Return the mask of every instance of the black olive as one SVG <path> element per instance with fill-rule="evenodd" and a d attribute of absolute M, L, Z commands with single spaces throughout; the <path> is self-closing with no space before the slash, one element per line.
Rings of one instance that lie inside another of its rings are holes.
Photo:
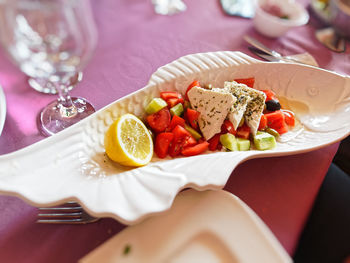
<path fill-rule="evenodd" d="M 266 102 L 265 101 L 266 107 L 266 109 L 269 111 L 274 111 L 279 110 L 281 109 L 281 105 L 280 105 L 279 101 L 273 99 L 271 100 L 270 100 Z"/>

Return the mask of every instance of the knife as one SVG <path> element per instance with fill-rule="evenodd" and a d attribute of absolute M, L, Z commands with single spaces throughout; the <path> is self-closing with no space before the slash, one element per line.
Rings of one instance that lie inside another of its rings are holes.
<path fill-rule="evenodd" d="M 280 59 L 273 56 L 264 52 L 265 51 L 261 51 L 261 50 L 251 46 L 248 47 L 248 48 L 250 51 L 258 56 L 263 59 L 271 62 L 279 62 L 280 60 Z"/>
<path fill-rule="evenodd" d="M 246 35 L 245 37 L 244 35 L 244 40 L 256 48 L 260 50 L 273 57 L 282 59 L 284 57 L 281 54 L 269 48 L 257 40 L 253 38 Z"/>
<path fill-rule="evenodd" d="M 257 52 L 256 54 L 261 57 L 269 61 L 281 61 L 288 62 L 306 64 L 287 56 L 283 56 L 279 53 L 269 48 L 257 40 L 253 38 L 248 36 L 244 36 L 245 41 L 246 41 L 258 50 L 253 51 L 251 50 L 253 53 Z M 265 52 L 265 56 L 264 54 Z"/>
<path fill-rule="evenodd" d="M 284 62 L 297 63 L 302 64 L 309 65 L 309 63 L 305 63 L 301 61 L 288 56 L 283 57 L 282 55 L 277 56 L 270 54 L 266 53 L 263 51 L 254 47 L 248 47 L 249 50 L 258 56 L 268 61 L 273 62 Z"/>
<path fill-rule="evenodd" d="M 267 47 L 259 41 L 248 36 L 244 36 L 244 39 L 250 44 L 254 46 L 252 47 L 248 47 L 249 50 L 258 56 L 268 61 L 275 62 L 280 62 L 280 61 L 292 63 L 297 63 L 307 65 L 318 66 L 318 64 L 310 54 L 304 53 L 305 54 L 309 57 L 308 62 L 303 62 L 302 60 L 294 58 L 291 56 L 283 56 L 279 53 Z"/>

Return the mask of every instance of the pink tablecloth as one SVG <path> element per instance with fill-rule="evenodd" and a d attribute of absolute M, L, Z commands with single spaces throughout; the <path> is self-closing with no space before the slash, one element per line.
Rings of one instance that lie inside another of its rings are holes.
<path fill-rule="evenodd" d="M 84 72 L 84 79 L 71 94 L 84 96 L 92 102 L 98 109 L 144 86 L 153 72 L 159 67 L 179 57 L 191 53 L 224 50 L 249 52 L 241 36 L 249 34 L 285 54 L 301 53 L 307 51 L 315 56 L 321 67 L 349 74 L 350 55 L 332 53 L 318 43 L 314 36 L 314 27 L 310 25 L 293 30 L 279 39 L 275 40 L 265 38 L 257 34 L 252 27 L 251 20 L 227 16 L 221 9 L 218 1 L 203 1 L 197 0 L 185 1 L 189 9 L 184 13 L 170 17 L 155 15 L 150 0 L 119 1 L 109 0 L 94 1 L 94 10 L 99 32 L 99 43 L 94 57 Z M 240 165 L 233 173 L 227 185 L 226 189 L 237 195 L 258 213 L 273 232 L 288 252 L 292 255 L 321 183 L 338 146 L 335 144 L 313 152 L 285 157 L 250 160 Z M 74 262 L 125 227 L 112 219 L 103 219 L 94 224 L 74 226 L 70 225 L 40 225 L 35 223 L 37 210 L 15 197 L 0 196 L 0 262 Z M 7 117 L 3 133 L 0 139 L 0 154 L 9 153 L 43 139 L 36 129 L 36 115 L 54 96 L 40 94 L 28 87 L 25 76 L 18 71 L 6 58 L 5 54 L 0 52 L 0 81 L 4 88 L 7 100 Z"/>

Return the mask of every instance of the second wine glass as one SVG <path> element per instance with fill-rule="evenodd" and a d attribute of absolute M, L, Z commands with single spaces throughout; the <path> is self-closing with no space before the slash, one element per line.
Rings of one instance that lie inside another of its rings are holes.
<path fill-rule="evenodd" d="M 57 1 L 47 0 L 7 0 L 5 7 L 5 16 L 3 28 L 5 28 L 8 39 L 7 44 L 8 51 L 24 73 L 30 76 L 34 75 L 50 82 L 56 89 L 59 95 L 58 100 L 51 102 L 39 113 L 39 128 L 44 135 L 51 135 L 60 131 L 84 118 L 95 111 L 92 105 L 85 99 L 78 97 L 71 97 L 68 92 L 68 87 L 73 77 L 84 68 L 91 57 L 97 41 L 97 33 L 89 0 L 61 0 Z"/>

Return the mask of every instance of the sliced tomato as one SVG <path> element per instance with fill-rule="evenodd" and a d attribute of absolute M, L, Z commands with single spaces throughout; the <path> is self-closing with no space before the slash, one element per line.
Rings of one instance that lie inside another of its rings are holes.
<path fill-rule="evenodd" d="M 185 94 L 185 97 L 188 101 L 188 94 L 189 90 L 196 86 L 199 87 L 200 87 L 200 82 L 197 80 L 196 80 L 192 82 L 188 87 Z"/>
<path fill-rule="evenodd" d="M 265 115 L 263 113 L 261 116 L 259 125 L 258 130 L 264 130 L 267 126 L 267 119 Z"/>
<path fill-rule="evenodd" d="M 177 140 L 177 139 L 181 139 L 191 136 L 191 134 L 183 127 L 179 125 L 177 125 L 173 130 L 174 135 L 174 139 Z"/>
<path fill-rule="evenodd" d="M 265 102 L 273 99 L 277 101 L 278 101 L 278 100 L 275 93 L 271 90 L 262 90 L 262 92 L 264 92 L 266 96 Z"/>
<path fill-rule="evenodd" d="M 222 134 L 218 133 L 208 140 L 209 144 L 209 150 L 214 151 L 218 149 L 220 142 L 220 135 Z"/>
<path fill-rule="evenodd" d="M 277 128 L 277 126 L 275 129 L 280 135 L 285 133 L 288 132 L 289 128 L 288 130 L 288 126 L 285 122 L 282 124 L 283 125 Z"/>
<path fill-rule="evenodd" d="M 163 92 L 160 92 L 160 96 L 163 100 L 167 101 L 169 99 L 174 98 L 179 99 L 183 99 L 181 94 L 177 92 L 171 91 L 167 91 Z"/>
<path fill-rule="evenodd" d="M 157 132 L 157 133 L 165 131 L 165 130 L 169 125 L 171 120 L 171 116 L 169 111 L 167 107 L 164 108 L 157 112 L 147 116 L 146 119 L 150 127 L 151 127 L 153 131 Z"/>
<path fill-rule="evenodd" d="M 184 146 L 191 136 L 191 135 L 186 129 L 179 125 L 177 125 L 173 130 L 174 137 L 173 140 L 169 149 L 169 155 L 173 157 L 174 157 L 180 154 Z"/>
<path fill-rule="evenodd" d="M 280 110 L 265 114 L 267 119 L 267 126 L 275 130 L 280 134 L 286 133 L 288 130 L 288 126 L 286 122 L 285 121 L 285 114 Z"/>
<path fill-rule="evenodd" d="M 183 144 L 180 144 L 180 142 L 177 143 L 173 142 L 172 143 L 169 149 L 169 154 L 171 157 L 175 157 L 179 155 L 180 154 L 183 147 Z"/>
<path fill-rule="evenodd" d="M 295 126 L 295 116 L 294 112 L 287 110 L 281 110 L 285 116 L 285 121 L 288 126 L 293 127 Z"/>
<path fill-rule="evenodd" d="M 154 150 L 158 157 L 160 158 L 164 158 L 167 156 L 169 147 L 174 138 L 174 134 L 169 132 L 165 132 L 157 134 L 155 142 L 155 146 Z"/>
<path fill-rule="evenodd" d="M 234 128 L 234 126 L 231 121 L 227 120 L 226 119 L 222 125 L 221 130 L 222 133 L 230 133 L 234 135 L 236 135 L 237 131 Z"/>
<path fill-rule="evenodd" d="M 264 114 L 266 116 L 267 120 L 267 126 L 273 129 L 277 130 L 281 127 L 284 126 L 285 122 L 285 116 L 281 110 L 278 110 L 276 111 Z"/>
<path fill-rule="evenodd" d="M 236 79 L 233 80 L 239 83 L 244 84 L 251 88 L 253 88 L 255 82 L 255 78 L 251 77 L 252 78 Z"/>
<path fill-rule="evenodd" d="M 174 106 L 179 103 L 184 103 L 184 100 L 182 95 L 178 92 L 169 91 L 165 91 L 160 93 L 160 97 L 167 102 L 169 108 L 173 107 Z"/>
<path fill-rule="evenodd" d="M 203 137 L 199 139 L 197 139 L 199 140 L 196 142 L 201 143 L 205 141 L 206 141 Z"/>
<path fill-rule="evenodd" d="M 178 104 L 178 103 L 182 103 L 183 105 L 184 101 L 181 97 L 181 99 L 177 98 L 171 98 L 167 100 L 166 100 L 168 107 L 171 108 Z"/>
<path fill-rule="evenodd" d="M 182 155 L 187 156 L 192 156 L 200 154 L 204 152 L 208 149 L 209 143 L 206 141 L 203 142 L 198 144 L 194 146 L 184 148 L 181 152 Z"/>
<path fill-rule="evenodd" d="M 172 118 L 172 119 L 167 129 L 168 131 L 172 131 L 177 125 L 179 125 L 183 127 L 185 126 L 185 120 L 182 118 L 176 115 L 175 114 Z"/>
<path fill-rule="evenodd" d="M 184 148 L 189 146 L 193 146 L 197 144 L 197 143 L 196 139 L 192 136 L 191 136 L 188 138 L 187 139 L 184 145 Z"/>
<path fill-rule="evenodd" d="M 242 126 L 237 129 L 237 131 L 236 136 L 240 138 L 249 139 L 250 132 L 250 128 L 245 122 Z"/>
<path fill-rule="evenodd" d="M 166 102 L 168 106 L 169 109 L 178 104 L 178 99 L 176 98 L 173 98 L 166 100 Z"/>
<path fill-rule="evenodd" d="M 188 108 L 187 107 L 186 113 L 186 117 L 191 127 L 195 129 L 198 129 L 198 120 L 200 113 L 198 111 Z"/>

